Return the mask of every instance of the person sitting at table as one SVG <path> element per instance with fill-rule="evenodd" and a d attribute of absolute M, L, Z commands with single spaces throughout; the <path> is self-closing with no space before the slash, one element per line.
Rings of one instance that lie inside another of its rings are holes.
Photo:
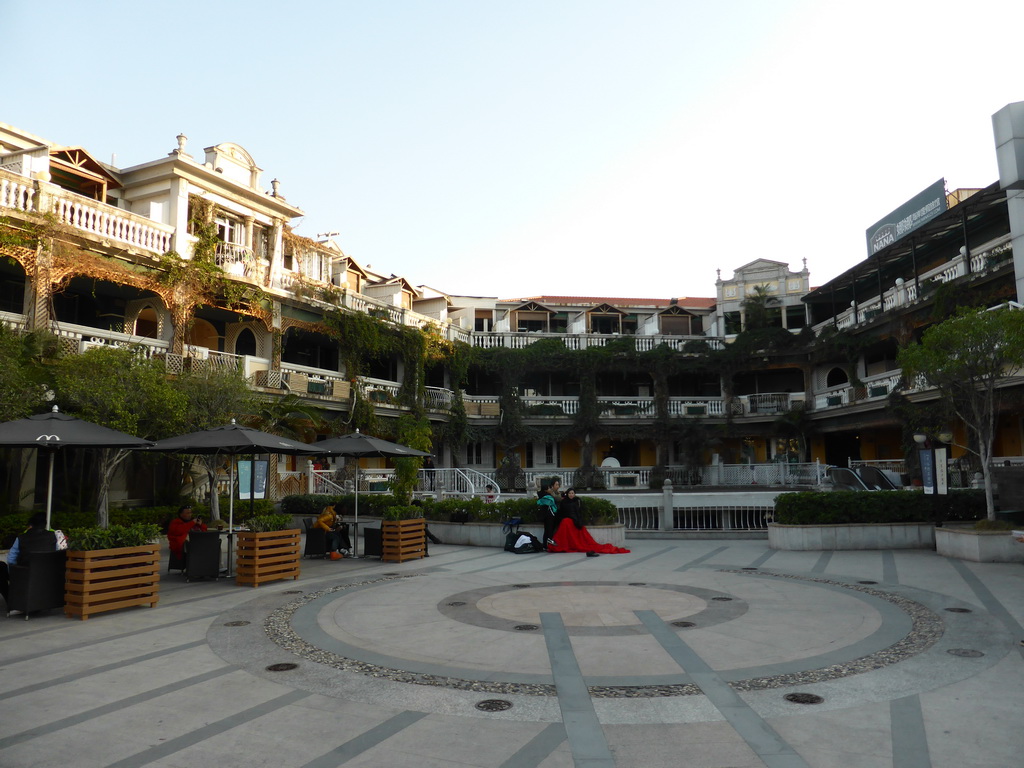
<path fill-rule="evenodd" d="M 345 555 L 351 549 L 351 545 L 348 534 L 348 526 L 338 516 L 333 505 L 329 505 L 324 508 L 313 527 L 325 531 L 326 550 L 329 557 L 334 551 Z"/>
<path fill-rule="evenodd" d="M 9 591 L 9 566 L 26 565 L 34 552 L 49 552 L 57 549 L 57 537 L 55 532 L 46 527 L 46 513 L 37 511 L 30 516 L 28 529 L 16 538 L 7 554 L 6 562 L 0 561 L 0 594 L 3 598 L 6 607 Z"/>
<path fill-rule="evenodd" d="M 189 533 L 193 530 L 207 531 L 207 526 L 198 518 L 193 519 L 193 510 L 191 505 L 184 505 L 179 508 L 177 516 L 170 521 L 167 531 L 168 542 L 171 555 L 179 561 L 183 561 L 185 557 L 185 546 Z"/>

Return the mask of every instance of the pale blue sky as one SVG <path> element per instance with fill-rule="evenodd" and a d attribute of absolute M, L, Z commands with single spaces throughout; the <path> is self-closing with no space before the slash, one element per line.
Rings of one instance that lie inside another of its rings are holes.
<path fill-rule="evenodd" d="M 950 188 L 988 185 L 997 179 L 990 115 L 1008 102 L 1024 100 L 1024 68 L 1018 42 L 1024 28 L 1024 4 L 1018 0 L 813 2 L 809 0 L 618 0 L 360 0 L 274 2 L 107 0 L 0 0 L 6 76 L 0 94 L 0 120 L 126 167 L 165 155 L 183 131 L 195 157 L 207 146 L 231 140 L 245 147 L 264 170 L 265 187 L 276 176 L 287 199 L 305 210 L 298 234 L 338 231 L 337 243 L 360 262 L 453 293 L 510 297 L 544 294 L 634 297 L 715 296 L 716 268 L 728 279 L 734 269 L 760 256 L 800 266 L 806 257 L 813 284 L 821 284 L 865 257 L 864 229 L 942 176 Z"/>

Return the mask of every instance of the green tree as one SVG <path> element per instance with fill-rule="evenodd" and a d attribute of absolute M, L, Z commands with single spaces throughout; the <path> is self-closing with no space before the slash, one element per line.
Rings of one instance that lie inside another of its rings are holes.
<path fill-rule="evenodd" d="M 778 303 L 778 299 L 770 295 L 768 286 L 763 284 L 754 286 L 752 290 L 741 304 L 744 315 L 744 330 L 751 331 L 766 329 L 775 325 L 774 320 L 777 313 L 772 310 Z"/>
<path fill-rule="evenodd" d="M 909 382 L 919 377 L 937 390 L 944 401 L 975 436 L 985 484 L 987 516 L 990 520 L 995 518 L 991 470 L 990 466 L 1002 383 L 1019 372 L 1024 366 L 1024 312 L 1006 305 L 992 310 L 962 309 L 951 318 L 928 329 L 918 344 L 905 347 L 898 353 L 897 362 Z"/>
<path fill-rule="evenodd" d="M 55 353 L 55 338 L 47 332 L 22 333 L 0 322 L 0 422 L 23 418 L 44 409 L 48 384 L 48 373 L 43 364 L 43 359 Z M 0 509 L 18 508 L 22 500 L 18 496 L 24 485 L 24 478 L 32 465 L 29 460 L 35 451 L 19 451 L 12 449 L 4 452 L 11 457 L 11 461 L 0 462 L 0 486 L 5 489 L 0 495 Z"/>
<path fill-rule="evenodd" d="M 211 369 L 182 375 L 173 385 L 186 398 L 182 432 L 194 432 L 228 424 L 232 418 L 238 418 L 245 414 L 251 414 L 256 408 L 257 402 L 244 377 L 238 370 L 227 371 Z M 211 520 L 219 519 L 219 495 L 217 491 L 217 469 L 223 458 L 216 455 L 200 455 L 189 461 L 190 466 L 198 465 L 206 475 Z"/>
<path fill-rule="evenodd" d="M 42 332 L 21 333 L 0 322 L 0 421 L 7 421 L 25 417 L 39 411 L 45 403 L 47 373 L 41 360 L 54 352 L 54 339 L 50 334 Z"/>
<path fill-rule="evenodd" d="M 186 408 L 185 396 L 171 385 L 161 364 L 145 357 L 138 350 L 113 347 L 96 347 L 80 355 L 72 355 L 61 359 L 53 368 L 55 399 L 63 410 L 86 420 L 142 438 L 157 439 L 180 432 Z M 131 453 L 123 449 L 98 449 L 97 475 L 98 479 L 96 524 L 105 528 L 109 521 L 109 489 L 114 472 Z"/>

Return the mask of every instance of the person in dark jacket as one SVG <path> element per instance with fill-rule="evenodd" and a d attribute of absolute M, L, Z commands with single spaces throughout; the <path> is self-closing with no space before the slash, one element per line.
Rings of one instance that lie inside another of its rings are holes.
<path fill-rule="evenodd" d="M 23 533 L 17 537 L 8 553 L 6 562 L 0 561 L 0 595 L 7 604 L 9 589 L 9 566 L 20 565 L 27 565 L 34 552 L 48 552 L 57 550 L 57 540 L 56 533 L 46 528 L 46 515 L 42 512 L 36 512 L 29 518 L 29 528 Z"/>
<path fill-rule="evenodd" d="M 571 519 L 578 530 L 583 528 L 581 499 L 576 496 L 575 488 L 570 487 L 565 492 L 559 507 L 558 523 L 560 524 L 563 519 Z"/>

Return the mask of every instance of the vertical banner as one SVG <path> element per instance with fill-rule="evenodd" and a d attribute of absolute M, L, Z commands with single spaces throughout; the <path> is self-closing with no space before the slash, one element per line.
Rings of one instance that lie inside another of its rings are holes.
<path fill-rule="evenodd" d="M 260 460 L 255 462 L 247 461 L 237 461 L 238 495 L 239 500 L 245 500 L 250 498 L 250 489 L 253 489 L 253 499 L 264 499 L 266 495 L 266 488 L 268 469 L 268 461 Z M 253 464 L 255 464 L 255 474 L 253 474 Z"/>
<path fill-rule="evenodd" d="M 920 464 L 922 473 L 922 481 L 924 493 L 929 495 L 935 493 L 935 473 L 934 454 L 932 450 L 926 448 L 919 451 Z"/>
<path fill-rule="evenodd" d="M 947 448 L 943 447 L 934 449 L 935 463 L 935 477 L 936 493 L 940 495 L 944 495 L 948 494 L 948 475 Z"/>

